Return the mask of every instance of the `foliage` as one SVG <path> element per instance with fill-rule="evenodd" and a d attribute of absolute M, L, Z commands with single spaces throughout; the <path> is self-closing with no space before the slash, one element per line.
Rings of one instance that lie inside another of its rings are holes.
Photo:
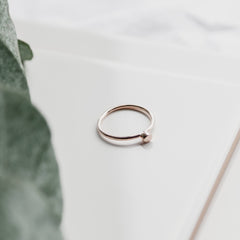
<path fill-rule="evenodd" d="M 62 198 L 58 167 L 51 143 L 51 135 L 47 124 L 44 118 L 41 114 L 31 103 L 29 91 L 23 64 L 27 60 L 31 60 L 33 56 L 32 52 L 28 44 L 20 40 L 17 40 L 15 29 L 9 15 L 7 0 L 0 0 L 0 217 L 0 240 L 61 240 L 60 226 L 62 215 Z"/>

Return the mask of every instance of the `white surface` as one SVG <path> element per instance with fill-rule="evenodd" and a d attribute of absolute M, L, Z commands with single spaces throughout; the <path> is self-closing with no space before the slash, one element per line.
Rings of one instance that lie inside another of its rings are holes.
<path fill-rule="evenodd" d="M 141 55 L 150 52 L 148 56 L 150 58 L 153 51 L 151 46 L 133 41 L 128 42 L 111 38 L 111 39 L 96 35 L 92 35 L 85 32 L 70 32 L 69 36 L 72 37 L 73 49 L 68 46 L 69 38 L 58 38 L 60 33 L 63 37 L 67 30 L 55 29 L 54 32 L 52 28 L 45 28 L 38 25 L 32 26 L 21 24 L 17 24 L 23 39 L 31 42 L 36 48 L 49 49 L 53 48 L 54 51 L 60 51 L 73 53 L 82 54 L 86 57 L 94 58 L 95 56 L 99 59 L 103 58 L 105 60 L 112 61 L 118 65 L 125 62 L 129 56 L 130 61 L 127 65 L 138 67 L 140 63 L 133 61 L 139 58 L 137 53 Z M 239 239 L 240 233 L 237 227 L 239 221 L 237 211 L 239 210 L 238 193 L 238 176 L 237 157 L 235 157 L 234 163 L 231 167 L 230 172 L 233 180 L 228 181 L 221 190 L 225 192 L 217 195 L 215 199 L 215 205 L 211 209 L 198 236 L 198 240 L 227 239 L 226 236 L 232 234 L 230 239 Z M 236 84 L 238 79 L 237 63 L 234 59 L 228 58 L 220 58 L 188 52 L 178 49 L 177 50 L 167 47 L 162 55 L 157 55 L 157 60 L 162 63 L 164 58 L 170 55 L 173 63 L 164 65 L 160 64 L 156 68 L 153 59 L 148 66 L 148 70 L 144 70 L 145 73 L 154 70 L 159 72 L 162 65 L 164 71 L 166 68 L 170 72 L 179 73 L 179 69 L 183 68 L 183 74 L 185 75 L 189 73 L 184 61 L 178 61 L 178 57 L 173 57 L 175 51 L 179 57 L 183 56 L 187 56 L 188 62 L 192 64 L 189 70 L 191 75 L 197 74 L 202 71 L 205 76 L 209 76 L 213 79 L 227 82 L 233 79 Z M 51 112 L 46 115 L 55 115 L 56 109 L 56 105 L 60 107 L 58 101 L 63 99 L 65 95 L 67 100 L 69 94 L 64 91 L 63 96 L 52 95 L 52 87 L 57 90 L 53 85 L 56 79 L 44 75 L 41 79 L 42 74 L 48 74 L 48 64 L 41 62 L 44 68 L 42 73 L 35 78 L 40 80 L 37 84 L 44 84 L 45 81 L 49 81 L 44 87 L 36 85 L 31 87 L 33 91 L 33 97 L 39 105 L 41 105 L 44 112 L 51 107 Z M 67 223 L 76 234 L 81 231 L 79 221 L 74 220 L 69 212 L 69 221 L 75 221 L 72 223 Z M 78 193 L 78 188 L 70 187 L 66 187 L 67 183 L 64 180 L 64 186 L 70 194 L 67 198 L 67 202 L 71 202 L 71 196 Z M 71 175 L 70 164 L 66 169 L 62 168 L 63 173 L 63 177 L 68 176 L 70 180 L 74 176 L 78 179 L 75 174 Z M 34 38 L 33 36 L 38 36 L 38 32 L 48 33 L 46 42 L 40 41 L 38 37 Z M 59 130 L 59 139 L 63 138 L 68 130 L 63 123 L 63 133 Z M 69 155 L 64 164 L 68 164 L 69 159 L 73 161 L 72 157 L 73 153 L 69 151 L 62 156 Z M 209 68 L 204 65 L 194 65 L 194 63 L 202 63 L 204 59 L 208 59 L 209 63 Z M 75 123 L 76 130 L 79 123 L 75 120 L 68 119 L 63 121 Z M 64 114 L 65 109 L 71 111 L 68 106 L 62 110 L 58 110 L 58 114 Z M 112 59 L 110 49 L 118 50 Z M 78 219 L 78 213 L 74 211 L 74 206 L 70 207 L 74 215 Z M 78 48 L 76 48 L 75 42 L 76 38 L 81 41 Z M 65 152 L 65 146 L 69 141 L 60 144 L 63 145 L 61 152 Z M 107 47 L 112 46 L 108 51 L 104 51 L 103 46 Z M 55 42 L 59 45 L 54 45 L 54 36 L 58 36 Z M 88 42 L 90 48 L 83 51 Z M 76 141 L 74 146 L 78 149 L 80 146 Z M 143 59 L 142 65 L 149 62 Z M 44 100 L 43 96 L 49 96 L 49 99 Z M 134 45 L 136 51 L 130 51 Z M 164 50 L 160 46 L 156 51 Z M 105 111 L 104 106 L 98 111 Z M 63 68 L 68 70 L 68 64 Z M 55 74 L 60 74 L 57 68 Z M 77 174 L 78 168 L 73 170 Z M 227 74 L 231 74 L 229 78 L 227 78 Z M 121 56 L 121 52 L 126 53 Z M 36 67 L 39 63 L 34 63 Z M 64 81 L 70 79 L 66 77 Z M 75 161 L 72 166 L 76 166 Z M 52 126 L 55 122 L 53 119 Z M 65 89 L 69 89 L 68 85 Z M 70 142 L 74 142 L 73 138 Z M 74 236 L 70 233 L 70 237 Z M 54 132 L 54 139 L 56 138 Z M 29 30 L 33 31 L 32 34 Z M 58 118 L 53 116 L 52 118 Z M 60 157 L 61 165 L 62 161 Z M 67 226 L 67 232 L 69 231 Z"/>
<path fill-rule="evenodd" d="M 178 76 L 191 76 L 195 78 L 215 80 L 215 81 L 236 84 L 240 83 L 239 59 L 234 57 L 227 57 L 222 54 L 208 54 L 202 51 L 192 51 L 171 45 L 152 44 L 134 39 L 129 39 L 110 37 L 86 31 L 74 31 L 69 29 L 50 26 L 42 24 L 30 23 L 19 20 L 15 22 L 19 39 L 24 39 L 30 43 L 32 47 L 48 50 L 50 51 L 78 55 L 87 59 L 94 59 L 132 67 L 139 69 L 144 69 L 150 72 L 163 72 Z"/>
<path fill-rule="evenodd" d="M 240 19 L 238 10 L 240 5 L 238 0 L 200 0 L 196 1 L 186 0 L 175 1 L 163 0 L 123 0 L 119 1 L 115 0 L 67 0 L 43 0 L 39 1 L 27 0 L 9 0 L 11 12 L 14 18 L 18 18 L 32 22 L 33 21 L 78 29 L 85 29 L 110 35 L 132 37 L 162 44 L 173 44 L 191 49 L 196 49 L 215 52 L 228 53 L 235 55 L 239 55 L 240 51 Z"/>
<path fill-rule="evenodd" d="M 207 216 L 204 220 L 199 230 L 199 234 L 197 235 L 196 240 L 224 240 L 228 239 L 235 240 L 240 239 L 240 231 L 239 227 L 240 217 L 240 198 L 239 183 L 240 179 L 239 175 L 240 169 L 240 144 L 238 144 L 238 147 L 233 157 L 222 181 L 210 207 Z"/>
<path fill-rule="evenodd" d="M 35 61 L 29 64 L 28 70 L 31 81 L 31 88 L 33 100 L 45 114 L 53 131 L 53 138 L 61 168 L 64 189 L 65 205 L 64 228 L 68 239 L 102 239 L 106 240 L 119 239 L 124 240 L 167 239 L 187 239 L 199 213 L 214 179 L 212 174 L 216 174 L 219 167 L 231 142 L 239 121 L 239 88 L 172 77 L 152 74 L 114 66 L 84 61 L 77 57 L 36 51 Z M 145 147 L 140 146 L 121 148 L 109 145 L 99 139 L 96 134 L 96 120 L 105 109 L 122 103 L 134 103 L 149 107 L 155 114 L 157 120 L 154 143 Z"/>

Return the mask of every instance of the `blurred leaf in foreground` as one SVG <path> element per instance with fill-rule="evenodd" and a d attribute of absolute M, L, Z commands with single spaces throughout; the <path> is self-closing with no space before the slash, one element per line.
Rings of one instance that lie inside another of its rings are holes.
<path fill-rule="evenodd" d="M 62 237 L 58 227 L 56 227 L 51 218 L 50 214 L 49 207 L 46 202 L 42 195 L 31 183 L 9 178 L 0 177 L 0 191 L 1 195 L 0 208 L 0 239 L 3 240 L 62 240 Z"/>
<path fill-rule="evenodd" d="M 21 91 L 27 96 L 29 97 L 28 87 L 21 59 L 19 51 L 18 43 L 15 31 L 15 28 L 10 18 L 8 9 L 8 5 L 6 0 L 0 0 L 0 82 L 1 84 L 16 90 Z"/>
<path fill-rule="evenodd" d="M 43 195 L 50 206 L 50 210 L 56 223 L 59 224 L 61 220 L 62 210 L 62 201 L 58 167 L 54 154 L 52 150 L 50 135 L 50 131 L 45 120 L 37 110 L 25 97 L 18 94 L 18 93 L 6 90 L 0 88 L 0 175 L 9 176 L 27 181 L 30 180 Z"/>
<path fill-rule="evenodd" d="M 58 166 L 55 157 L 51 142 L 51 135 L 46 121 L 36 108 L 31 104 L 27 82 L 22 62 L 32 59 L 33 55 L 29 45 L 22 41 L 17 39 L 14 26 L 9 16 L 7 0 L 0 0 L 0 217 L 0 240 L 62 240 L 60 230 L 60 226 L 62 215 L 62 198 Z"/>

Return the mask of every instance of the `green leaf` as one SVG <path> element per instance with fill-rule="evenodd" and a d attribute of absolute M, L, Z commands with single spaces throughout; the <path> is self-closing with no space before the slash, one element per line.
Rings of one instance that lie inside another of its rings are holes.
<path fill-rule="evenodd" d="M 0 217 L 0 239 L 13 240 L 61 240 L 62 237 L 59 230 L 62 216 L 62 197 L 58 167 L 52 147 L 50 131 L 44 118 L 35 107 L 31 104 L 27 82 L 22 62 L 32 59 L 33 55 L 29 45 L 22 41 L 18 41 L 16 35 L 14 26 L 9 16 L 7 0 L 0 0 Z"/>
<path fill-rule="evenodd" d="M 51 215 L 56 224 L 60 224 L 62 215 L 62 199 L 58 168 L 52 148 L 50 132 L 46 122 L 42 115 L 38 111 L 25 97 L 18 94 L 18 93 L 2 89 L 0 91 L 0 176 L 9 176 L 27 181 L 31 181 L 42 193 L 50 206 Z"/>
<path fill-rule="evenodd" d="M 9 15 L 9 12 L 7 0 L 0 0 L 0 39 L 5 46 L 9 49 L 18 62 L 21 67 L 21 60 L 18 48 L 18 45 L 16 33 L 14 25 Z"/>
<path fill-rule="evenodd" d="M 18 45 L 17 36 L 16 38 L 15 28 L 10 18 L 8 9 L 8 5 L 6 0 L 0 0 L 0 84 L 4 85 L 13 89 L 20 91 L 28 97 L 29 95 L 28 87 L 23 67 L 20 56 Z"/>
<path fill-rule="evenodd" d="M 26 182 L 4 177 L 0 177 L 0 191 L 1 195 L 0 204 L 0 239 L 3 240 L 63 240 L 59 229 L 52 220 L 50 214 L 49 207 L 46 203 L 45 199 L 35 186 L 29 182 Z"/>
<path fill-rule="evenodd" d="M 9 49 L 0 41 L 0 84 L 5 86 L 16 90 L 21 92 L 27 96 L 29 99 L 29 94 L 28 87 L 25 75 L 22 69 L 19 64 L 13 56 Z"/>
<path fill-rule="evenodd" d="M 30 44 L 28 44 L 25 42 L 21 40 L 18 40 L 18 45 L 20 53 L 22 63 L 24 63 L 24 61 L 29 60 L 31 60 L 33 57 L 33 53 L 29 45 Z"/>

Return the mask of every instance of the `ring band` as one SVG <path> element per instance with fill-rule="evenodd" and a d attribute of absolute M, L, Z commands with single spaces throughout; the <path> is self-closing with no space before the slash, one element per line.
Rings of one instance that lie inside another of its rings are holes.
<path fill-rule="evenodd" d="M 103 113 L 102 115 L 99 119 L 97 125 L 97 129 L 100 136 L 105 140 L 127 141 L 136 139 L 140 139 L 141 140 L 140 143 L 147 143 L 151 141 L 152 137 L 152 132 L 154 124 L 154 118 L 152 113 L 148 110 L 140 106 L 134 105 L 122 105 L 110 109 Z M 139 112 L 143 114 L 150 120 L 150 124 L 148 128 L 144 131 L 139 134 L 128 136 L 121 136 L 123 137 L 118 136 L 114 136 L 107 133 L 103 131 L 102 127 L 102 123 L 104 119 L 112 113 L 115 112 L 119 111 L 121 110 L 131 110 Z"/>

